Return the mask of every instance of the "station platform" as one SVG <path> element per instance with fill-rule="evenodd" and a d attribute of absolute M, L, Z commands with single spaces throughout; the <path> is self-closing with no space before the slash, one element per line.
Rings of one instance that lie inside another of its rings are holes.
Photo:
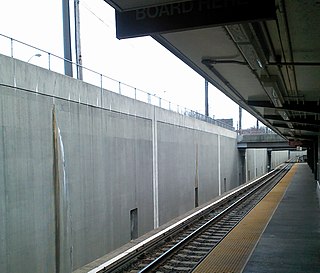
<path fill-rule="evenodd" d="M 216 272 L 223 273 L 240 272 L 249 273 L 299 272 L 310 273 L 320 272 L 320 186 L 314 179 L 312 172 L 306 163 L 297 163 L 293 167 L 280 182 L 224 239 L 202 262 L 193 272 L 200 273 L 208 272 L 212 273 Z"/>

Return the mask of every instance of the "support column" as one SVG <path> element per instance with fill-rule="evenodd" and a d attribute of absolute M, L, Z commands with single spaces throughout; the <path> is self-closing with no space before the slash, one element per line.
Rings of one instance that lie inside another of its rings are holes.
<path fill-rule="evenodd" d="M 271 171 L 271 167 L 272 161 L 271 162 L 272 157 L 271 159 L 272 154 L 272 150 L 270 149 L 268 149 L 267 152 L 267 172 L 270 172 Z"/>
<path fill-rule="evenodd" d="M 73 77 L 72 64 L 71 40 L 70 27 L 70 14 L 69 1 L 67 0 L 62 0 L 63 29 L 63 33 L 64 51 L 64 61 L 65 75 L 72 77 Z"/>
<path fill-rule="evenodd" d="M 239 154 L 240 166 L 239 183 L 240 185 L 245 183 L 246 181 L 246 149 L 242 149 L 244 150 L 239 150 Z"/>
<path fill-rule="evenodd" d="M 218 175 L 219 191 L 219 195 L 223 194 L 222 193 L 221 184 L 221 152 L 220 141 L 221 143 L 220 138 L 220 134 L 218 134 Z"/>
<path fill-rule="evenodd" d="M 318 174 L 319 170 L 319 158 L 318 154 L 319 152 L 319 138 L 317 139 L 315 139 L 314 144 L 314 174 L 315 180 L 318 180 L 319 178 Z"/>
<path fill-rule="evenodd" d="M 254 151 L 254 168 L 253 172 L 254 170 L 254 175 L 253 179 L 255 179 L 257 176 L 257 154 L 256 156 L 257 149 L 252 150 Z"/>
<path fill-rule="evenodd" d="M 209 116 L 209 110 L 208 95 L 208 82 L 209 81 L 205 80 L 205 115 L 208 116 Z"/>
<path fill-rule="evenodd" d="M 245 164 L 246 162 L 245 167 L 245 182 L 248 182 L 249 177 L 248 176 L 248 149 L 246 149 L 245 152 Z"/>
<path fill-rule="evenodd" d="M 239 135 L 243 134 L 242 133 L 242 108 L 243 107 L 239 106 L 239 129 L 238 127 L 239 131 Z"/>
<path fill-rule="evenodd" d="M 318 170 L 317 181 L 320 181 L 320 136 L 318 136 L 318 160 L 317 164 L 318 168 L 317 168 Z"/>
<path fill-rule="evenodd" d="M 157 141 L 158 143 L 157 134 L 157 122 L 156 107 L 153 107 L 154 111 L 154 114 L 152 122 L 152 131 L 153 151 L 153 202 L 154 210 L 153 208 L 154 214 L 154 228 L 158 228 L 159 226 L 159 198 L 158 177 L 158 152 Z"/>
<path fill-rule="evenodd" d="M 199 148 L 197 143 L 196 146 L 196 165 L 195 182 L 194 188 L 195 190 L 195 200 L 194 204 L 196 208 L 197 207 L 199 206 L 199 190 L 198 192 L 199 188 Z"/>
<path fill-rule="evenodd" d="M 307 155 L 308 164 L 312 171 L 314 175 L 314 177 L 317 181 L 318 175 L 318 159 L 319 161 L 318 155 L 318 151 L 319 147 L 318 146 L 318 139 L 314 139 L 314 140 L 311 146 L 309 148 L 308 146 Z"/>
<path fill-rule="evenodd" d="M 83 80 L 82 61 L 81 45 L 80 32 L 80 15 L 79 4 L 80 0 L 74 0 L 74 6 L 75 26 L 75 41 L 76 55 L 77 73 L 77 77 L 79 80 Z"/>

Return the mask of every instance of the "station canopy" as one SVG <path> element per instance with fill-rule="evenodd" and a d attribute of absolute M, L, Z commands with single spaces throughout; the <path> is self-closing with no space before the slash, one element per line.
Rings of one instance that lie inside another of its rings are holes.
<path fill-rule="evenodd" d="M 295 145 L 307 145 L 319 138 L 320 126 L 320 0 L 303 1 L 299 0 L 205 0 L 189 1 L 151 0 L 104 0 L 116 9 L 116 16 L 117 37 L 121 39 L 130 37 L 151 36 L 243 108 L 269 127 Z"/>

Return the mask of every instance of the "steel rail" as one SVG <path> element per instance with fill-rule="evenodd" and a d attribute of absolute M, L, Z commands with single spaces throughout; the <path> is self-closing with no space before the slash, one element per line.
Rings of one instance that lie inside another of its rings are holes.
<path fill-rule="evenodd" d="M 253 189 L 228 207 L 219 213 L 207 222 L 198 228 L 186 237 L 173 246 L 156 259 L 141 270 L 138 273 L 151 272 L 157 268 L 166 260 L 172 256 L 184 246 L 204 231 L 211 225 L 216 222 L 217 222 L 229 212 L 231 211 L 242 203 L 264 186 L 272 180 L 285 173 L 288 171 L 288 164 L 272 176 L 267 178 L 266 180 L 257 187 Z M 262 198 L 271 190 L 270 188 L 263 196 Z M 245 217 L 245 213 L 242 218 Z"/>
<path fill-rule="evenodd" d="M 107 261 L 96 268 L 90 271 L 90 273 L 96 273 L 101 272 L 106 273 L 117 272 L 121 272 L 122 268 L 126 268 L 130 267 L 137 262 L 139 264 L 139 259 L 142 255 L 146 256 L 153 251 L 155 251 L 157 247 L 165 247 L 169 239 L 179 236 L 181 231 L 193 226 L 202 219 L 202 221 L 211 214 L 220 209 L 228 203 L 233 201 L 241 195 L 253 188 L 257 187 L 261 182 L 269 178 L 271 179 L 282 169 L 284 164 L 282 164 L 274 170 L 253 181 L 250 182 L 229 193 L 221 199 L 214 202 L 206 206 L 174 224 L 172 228 L 168 227 L 156 234 L 151 236 L 152 238 L 146 240 L 138 243 L 137 245 L 127 250 L 125 255 L 121 254 Z"/>

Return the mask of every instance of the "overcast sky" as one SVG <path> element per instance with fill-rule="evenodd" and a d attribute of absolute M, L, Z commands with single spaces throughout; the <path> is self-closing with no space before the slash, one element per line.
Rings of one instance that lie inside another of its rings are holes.
<path fill-rule="evenodd" d="M 102 0 L 80 0 L 81 41 L 83 61 L 84 66 L 115 79 L 164 98 L 182 106 L 204 113 L 204 79 L 176 57 L 150 37 L 145 37 L 121 40 L 116 39 L 115 31 L 114 10 Z M 63 57 L 62 14 L 62 0 L 0 0 L 0 33 Z M 209 115 L 218 118 L 233 118 L 235 127 L 237 127 L 239 107 L 221 92 L 209 84 Z M 256 125 L 256 119 L 244 111 L 243 116 L 243 128 L 248 128 Z M 28 49 L 20 52 L 18 57 L 27 61 L 37 51 Z M 44 64 L 48 61 L 45 55 L 38 58 L 32 58 L 32 64 Z M 70 0 L 72 33 L 73 31 L 73 0 Z M 0 37 L 0 53 L 5 42 Z M 14 51 L 18 54 L 18 49 L 17 45 Z"/>

